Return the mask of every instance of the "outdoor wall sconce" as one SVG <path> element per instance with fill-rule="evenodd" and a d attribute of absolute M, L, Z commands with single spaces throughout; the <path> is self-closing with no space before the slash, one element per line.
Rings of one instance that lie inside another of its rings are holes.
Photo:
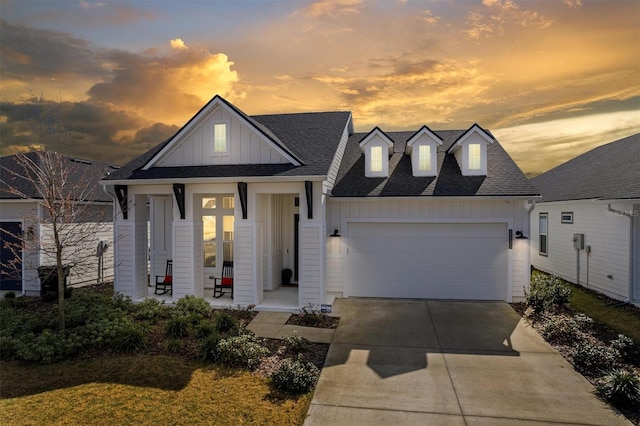
<path fill-rule="evenodd" d="M 522 231 L 516 231 L 516 239 L 528 239 L 523 233 Z"/>
<path fill-rule="evenodd" d="M 333 234 L 330 235 L 330 237 L 339 237 L 341 236 L 338 229 L 334 229 Z"/>

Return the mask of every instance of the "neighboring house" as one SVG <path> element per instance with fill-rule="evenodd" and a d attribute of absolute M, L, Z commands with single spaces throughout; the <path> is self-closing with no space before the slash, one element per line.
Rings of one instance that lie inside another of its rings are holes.
<path fill-rule="evenodd" d="M 17 155 L 0 157 L 0 249 L 0 290 L 4 293 L 11 291 L 20 294 L 36 296 L 40 294 L 40 282 L 37 268 L 41 266 L 52 266 L 56 264 L 55 257 L 50 249 L 53 234 L 49 223 L 47 209 L 42 206 L 43 201 L 31 180 L 19 177 L 25 175 L 24 167 Z M 80 244 L 65 249 L 65 264 L 83 263 L 72 268 L 67 281 L 69 285 L 91 282 L 95 283 L 98 278 L 98 265 L 97 246 L 101 241 L 109 246 L 113 246 L 113 201 L 98 183 L 103 176 L 117 168 L 104 163 L 70 157 L 54 153 L 48 153 L 56 156 L 49 164 L 64 164 L 69 162 L 67 187 L 73 188 L 77 194 L 73 194 L 78 206 L 82 205 L 83 217 L 75 216 L 78 224 L 64 229 L 73 228 L 75 233 L 87 228 L 91 234 L 86 236 Z M 100 276 L 110 279 L 113 277 L 113 248 L 108 248 L 102 258 Z M 31 152 L 26 154 L 19 154 L 36 166 L 42 167 L 41 152 Z M 10 245 L 18 243 L 22 246 L 22 250 L 11 250 Z"/>
<path fill-rule="evenodd" d="M 167 259 L 173 262 L 173 300 L 189 294 L 212 298 L 213 276 L 220 276 L 221 260 L 234 260 L 234 304 L 257 304 L 259 309 L 266 293 L 279 291 L 282 269 L 291 269 L 298 286 L 297 302 L 292 308 L 329 303 L 336 297 L 364 296 L 369 297 L 510 300 L 522 298 L 529 281 L 529 240 L 516 238 L 516 233 L 529 234 L 528 201 L 538 197 L 537 191 L 491 134 L 476 124 L 465 130 L 431 131 L 426 125 L 413 132 L 384 132 L 377 127 L 368 133 L 354 133 L 351 112 L 328 112 L 248 116 L 218 95 L 202 108 L 177 134 L 109 176 L 103 183 L 120 203 L 115 224 L 116 246 L 116 290 L 137 299 L 154 294 L 147 286 L 147 275 L 163 275 Z M 146 271 L 148 252 L 152 271 Z"/>
<path fill-rule="evenodd" d="M 538 203 L 532 217 L 532 239 L 531 252 L 532 264 L 538 269 L 559 275 L 567 280 L 598 291 L 615 299 L 640 302 L 640 133 L 632 136 L 598 147 L 536 177 L 531 180 L 543 195 L 542 202 Z"/>

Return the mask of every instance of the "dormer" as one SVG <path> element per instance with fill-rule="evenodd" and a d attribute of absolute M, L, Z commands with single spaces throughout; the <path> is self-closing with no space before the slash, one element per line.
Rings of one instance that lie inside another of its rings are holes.
<path fill-rule="evenodd" d="M 420 177 L 437 176 L 438 172 L 437 157 L 437 147 L 444 143 L 441 138 L 425 125 L 420 129 L 407 141 L 406 150 L 407 154 L 411 157 L 412 171 L 413 177 Z"/>
<path fill-rule="evenodd" d="M 494 142 L 494 138 L 477 124 L 473 124 L 466 132 L 461 135 L 455 143 L 451 145 L 447 152 L 454 155 L 463 176 L 487 176 L 487 145 Z"/>
<path fill-rule="evenodd" d="M 365 176 L 370 178 L 383 177 L 388 177 L 389 159 L 393 152 L 394 142 L 380 129 L 376 126 L 360 143 L 359 145 L 365 156 Z"/>

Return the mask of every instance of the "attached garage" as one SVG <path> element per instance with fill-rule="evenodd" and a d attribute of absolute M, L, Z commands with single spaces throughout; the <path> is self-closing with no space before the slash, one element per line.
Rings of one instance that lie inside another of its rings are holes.
<path fill-rule="evenodd" d="M 350 222 L 348 226 L 348 234 L 345 239 L 347 247 L 345 262 L 347 277 L 344 286 L 344 296 L 371 297 L 452 299 L 481 300 L 508 300 L 508 229 L 506 223 L 410 223 Z"/>

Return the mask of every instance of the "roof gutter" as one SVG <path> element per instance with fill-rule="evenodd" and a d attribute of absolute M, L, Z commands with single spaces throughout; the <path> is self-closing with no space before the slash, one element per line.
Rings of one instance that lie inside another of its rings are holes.
<path fill-rule="evenodd" d="M 326 175 L 303 176 L 285 176 L 245 177 L 241 176 L 229 177 L 213 177 L 191 178 L 173 178 L 151 179 L 137 179 L 101 180 L 98 184 L 105 185 L 143 185 L 183 183 L 183 184 L 206 183 L 235 183 L 239 181 L 245 182 L 262 183 L 290 182 L 311 181 L 322 181 L 326 179 Z"/>
<path fill-rule="evenodd" d="M 634 242 L 633 237 L 630 237 L 629 244 L 629 251 L 630 255 L 629 262 L 628 289 L 628 298 L 624 301 L 627 303 L 633 300 L 633 258 Z M 607 203 L 607 212 L 611 213 L 616 216 L 624 216 L 630 218 L 629 225 L 629 235 L 632 236 L 633 234 L 633 221 L 634 213 L 638 213 L 633 211 L 623 211 L 612 208 L 611 203 Z"/>

